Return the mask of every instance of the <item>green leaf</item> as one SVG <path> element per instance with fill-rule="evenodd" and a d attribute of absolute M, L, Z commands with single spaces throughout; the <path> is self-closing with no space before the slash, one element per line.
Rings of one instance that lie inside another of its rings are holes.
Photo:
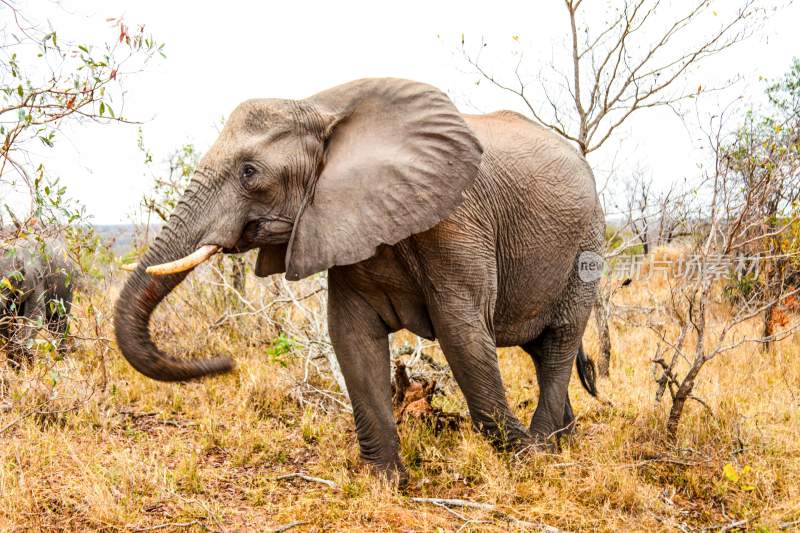
<path fill-rule="evenodd" d="M 105 103 L 103 102 L 101 102 L 99 108 L 99 113 L 101 117 L 104 114 L 105 110 Z"/>
<path fill-rule="evenodd" d="M 17 89 L 17 92 L 20 97 L 23 97 L 24 95 L 24 91 L 22 85 L 20 84 Z"/>

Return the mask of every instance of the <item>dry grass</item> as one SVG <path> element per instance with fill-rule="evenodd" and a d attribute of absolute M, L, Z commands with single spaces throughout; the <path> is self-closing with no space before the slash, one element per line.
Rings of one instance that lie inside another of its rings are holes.
<path fill-rule="evenodd" d="M 656 337 L 646 329 L 616 321 L 612 331 L 616 353 L 610 379 L 599 384 L 604 402 L 590 398 L 573 378 L 570 394 L 579 419 L 576 433 L 559 454 L 519 458 L 499 453 L 468 427 L 436 433 L 422 421 L 401 426 L 402 454 L 411 476 L 409 487 L 402 492 L 379 483 L 360 467 L 352 418 L 342 406 L 323 359 L 306 360 L 307 347 L 266 352 L 280 330 L 305 331 L 320 326 L 313 320 L 320 294 L 303 300 L 307 312 L 284 302 L 255 311 L 232 304 L 233 299 L 199 279 L 218 279 L 209 272 L 195 273 L 158 313 L 155 335 L 170 353 L 231 352 L 240 364 L 232 374 L 198 383 L 162 384 L 145 379 L 130 368 L 109 340 L 83 340 L 63 362 L 41 357 L 35 367 L 20 374 L 0 369 L 0 530 L 64 530 L 237 531 L 268 530 L 297 521 L 305 522 L 292 530 L 505 531 L 532 527 L 519 521 L 577 531 L 689 530 L 739 523 L 749 529 L 776 530 L 800 519 L 800 338 L 788 338 L 766 355 L 754 346 L 744 346 L 707 364 L 696 390 L 712 412 L 694 401 L 685 416 L 677 446 L 663 440 L 667 404 L 653 405 L 655 388 L 650 361 Z M 111 306 L 124 275 L 117 274 L 82 295 L 76 307 L 76 334 L 112 339 Z M 528 356 L 515 348 L 500 351 L 500 362 L 510 401 L 523 421 L 530 418 L 537 394 L 535 372 Z M 664 293 L 663 282 L 636 283 L 618 293 L 617 300 L 629 306 L 644 304 Z M 495 511 L 461 508 L 448 509 L 411 501 L 411 497 L 459 498 L 496 505 Z M 267 303 L 286 290 L 275 280 L 256 282 L 250 279 L 249 301 Z M 465 411 L 464 401 L 450 382 L 438 402 L 448 410 Z M 337 488 L 297 478 L 275 479 L 293 471 L 333 481 Z M 728 462 L 742 475 L 738 483 L 726 478 L 722 470 Z M 214 328 L 228 308 L 240 311 Z M 595 353 L 594 334 L 587 332 L 588 353 Z M 395 337 L 395 346 L 412 338 L 402 334 Z M 297 296 L 312 286 L 294 286 Z M 441 360 L 437 349 L 426 351 Z"/>

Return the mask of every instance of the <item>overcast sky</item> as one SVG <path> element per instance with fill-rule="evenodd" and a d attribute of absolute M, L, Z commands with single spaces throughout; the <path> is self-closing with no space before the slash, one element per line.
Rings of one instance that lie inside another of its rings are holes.
<path fill-rule="evenodd" d="M 523 51 L 527 72 L 533 77 L 565 43 L 568 20 L 561 0 L 517 2 L 369 2 L 360 6 L 341 1 L 209 2 L 66 0 L 59 5 L 43 0 L 22 3 L 23 8 L 58 29 L 60 39 L 100 44 L 115 37 L 105 18 L 123 15 L 130 25 L 145 23 L 149 32 L 165 44 L 167 58 L 155 62 L 146 72 L 128 80 L 124 115 L 143 122 L 144 140 L 160 162 L 175 148 L 190 140 L 202 149 L 213 142 L 219 122 L 243 99 L 258 97 L 302 98 L 331 86 L 362 77 L 395 76 L 428 82 L 446 91 L 461 109 L 472 113 L 507 108 L 522 110 L 518 102 L 483 83 L 476 87 L 477 76 L 458 54 L 462 31 L 469 47 L 484 37 L 489 44 L 483 58 L 495 73 L 510 74 L 516 61 L 513 50 Z M 91 124 L 72 127 L 61 138 L 55 154 L 48 154 L 50 171 L 60 175 L 74 195 L 80 198 L 97 223 L 129 222 L 153 180 L 136 145 L 136 126 Z M 613 144 L 590 160 L 600 176 L 616 161 L 622 170 L 639 167 L 663 183 L 694 173 L 703 157 L 698 134 L 670 111 L 642 112 Z M 800 55 L 797 32 L 800 7 L 791 6 L 769 21 L 764 31 L 708 65 L 689 82 L 711 86 L 737 74 L 743 78 L 732 93 L 708 98 L 708 109 L 742 94 L 747 102 L 757 102 L 764 87 L 758 76 L 772 78 L 788 70 L 792 57 Z M 728 7 L 739 3 L 733 0 L 725 0 Z"/>

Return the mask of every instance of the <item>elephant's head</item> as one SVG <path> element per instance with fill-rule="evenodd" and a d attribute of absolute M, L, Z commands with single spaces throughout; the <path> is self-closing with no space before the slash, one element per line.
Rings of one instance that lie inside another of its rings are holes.
<path fill-rule="evenodd" d="M 296 280 L 337 265 L 353 264 L 370 257 L 381 243 L 392 244 L 435 225 L 462 202 L 462 193 L 475 180 L 482 154 L 480 144 L 450 100 L 441 91 L 424 84 L 398 79 L 369 79 L 352 82 L 299 101 L 271 99 L 245 101 L 233 111 L 213 147 L 204 156 L 168 222 L 128 280 L 116 304 L 115 325 L 118 344 L 123 354 L 136 369 L 151 378 L 167 381 L 190 379 L 229 370 L 233 363 L 225 356 L 201 361 L 169 357 L 152 342 L 148 327 L 154 307 L 186 276 L 189 270 L 218 251 L 237 252 L 260 248 L 255 273 L 262 276 L 285 271 L 287 279 Z"/>

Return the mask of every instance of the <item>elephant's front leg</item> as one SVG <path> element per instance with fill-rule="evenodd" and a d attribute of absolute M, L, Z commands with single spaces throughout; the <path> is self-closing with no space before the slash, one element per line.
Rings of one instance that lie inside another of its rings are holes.
<path fill-rule="evenodd" d="M 328 322 L 331 340 L 345 380 L 353 410 L 362 459 L 392 479 L 396 479 L 402 483 L 406 481 L 406 473 L 399 456 L 399 439 L 391 405 L 390 358 L 388 339 L 389 331 L 374 309 L 350 286 L 344 276 L 337 274 L 337 269 L 330 269 L 329 276 Z"/>
<path fill-rule="evenodd" d="M 29 363 L 33 360 L 33 351 L 30 345 L 36 334 L 38 326 L 44 318 L 44 308 L 37 293 L 22 301 L 19 307 L 20 315 L 13 318 L 13 324 L 10 329 L 9 342 L 7 352 L 9 365 L 15 369 L 20 369 L 24 364 Z"/>
<path fill-rule="evenodd" d="M 71 296 L 65 298 L 55 299 L 48 303 L 47 308 L 47 315 L 48 329 L 57 338 L 57 352 L 62 356 L 73 350 L 73 343 L 72 338 L 68 335 L 69 327 L 69 314 L 71 310 Z"/>

